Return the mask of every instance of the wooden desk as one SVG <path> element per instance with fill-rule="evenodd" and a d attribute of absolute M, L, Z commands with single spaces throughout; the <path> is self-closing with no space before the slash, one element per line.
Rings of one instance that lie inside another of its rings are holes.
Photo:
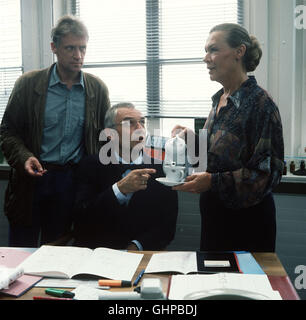
<path fill-rule="evenodd" d="M 275 253 L 253 253 L 254 257 L 263 269 L 269 278 L 269 279 L 274 290 L 280 290 L 283 299 L 294 300 L 300 300 L 294 288 L 289 279 L 287 274 L 280 261 Z M 30 290 L 20 297 L 16 299 L 16 298 L 0 296 L 0 299 L 13 300 L 32 300 L 34 296 L 42 296 L 51 297 L 45 294 L 45 288 L 37 288 L 35 287 Z M 138 267 L 137 271 L 132 280 L 132 283 L 141 269 L 145 269 L 149 261 L 152 254 L 157 252 L 155 251 L 142 251 L 144 255 Z M 159 277 L 162 283 L 163 291 L 167 292 L 169 280 L 169 274 L 145 274 L 142 278 L 154 278 Z M 134 289 L 133 287 L 131 288 L 120 288 L 112 289 L 112 291 L 129 291 Z M 131 251 L 135 253 L 139 253 L 139 251 Z"/>

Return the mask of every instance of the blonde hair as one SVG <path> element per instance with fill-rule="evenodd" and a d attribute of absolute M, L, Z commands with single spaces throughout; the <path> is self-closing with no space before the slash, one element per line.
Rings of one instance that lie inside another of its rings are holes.
<path fill-rule="evenodd" d="M 89 37 L 87 28 L 85 25 L 80 19 L 74 16 L 66 15 L 59 19 L 55 27 L 52 29 L 51 34 L 51 38 L 56 47 L 58 47 L 62 38 L 71 33 L 79 37 L 85 37 L 88 41 Z"/>

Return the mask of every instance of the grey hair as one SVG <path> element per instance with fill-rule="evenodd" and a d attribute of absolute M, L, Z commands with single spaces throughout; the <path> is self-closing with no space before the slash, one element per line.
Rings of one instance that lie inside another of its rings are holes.
<path fill-rule="evenodd" d="M 84 23 L 78 18 L 74 16 L 69 15 L 65 15 L 59 19 L 55 27 L 52 29 L 51 34 L 51 38 L 56 47 L 58 47 L 62 38 L 71 33 L 79 37 L 84 37 L 88 40 L 89 39 L 88 30 Z"/>
<path fill-rule="evenodd" d="M 211 29 L 210 33 L 217 31 L 223 31 L 227 33 L 226 38 L 227 42 L 231 48 L 236 48 L 243 44 L 246 46 L 246 52 L 243 58 L 243 64 L 247 72 L 250 72 L 255 70 L 259 64 L 262 56 L 262 51 L 259 43 L 255 36 L 249 35 L 248 31 L 240 25 L 232 23 L 226 23 L 217 25 Z"/>
<path fill-rule="evenodd" d="M 115 126 L 116 114 L 117 116 L 118 109 L 125 108 L 131 109 L 135 109 L 135 107 L 132 103 L 128 102 L 121 102 L 119 103 L 114 105 L 110 108 L 107 111 L 105 115 L 104 126 L 106 128 L 114 128 Z"/>

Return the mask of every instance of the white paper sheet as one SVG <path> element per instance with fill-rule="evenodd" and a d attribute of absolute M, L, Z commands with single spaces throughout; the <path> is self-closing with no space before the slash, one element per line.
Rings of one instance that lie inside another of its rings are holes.
<path fill-rule="evenodd" d="M 145 273 L 167 272 L 171 271 L 180 272 L 185 274 L 189 272 L 197 272 L 197 265 L 196 252 L 167 252 L 163 253 L 157 253 L 153 254 L 150 260 L 146 269 Z"/>
<path fill-rule="evenodd" d="M 229 273 L 220 273 L 209 275 L 205 274 L 199 275 L 176 275 L 172 276 L 169 294 L 169 299 L 174 300 L 184 300 L 184 298 L 192 293 L 200 291 L 206 291 L 220 289 L 242 290 L 261 294 L 272 300 L 281 300 L 281 297 L 278 291 L 274 291 L 272 288 L 268 278 L 266 275 L 243 274 Z"/>

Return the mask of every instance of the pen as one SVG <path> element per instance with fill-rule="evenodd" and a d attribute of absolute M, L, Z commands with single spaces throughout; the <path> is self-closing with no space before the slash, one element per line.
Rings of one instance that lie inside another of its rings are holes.
<path fill-rule="evenodd" d="M 118 287 L 131 287 L 131 281 L 119 280 L 111 280 L 103 279 L 98 281 L 99 286 L 103 286 Z"/>
<path fill-rule="evenodd" d="M 72 298 L 76 295 L 72 292 L 60 289 L 49 288 L 45 290 L 45 293 L 52 296 L 59 297 L 68 298 Z"/>
<path fill-rule="evenodd" d="M 63 298 L 49 297 L 35 296 L 34 295 L 33 300 L 75 300 L 71 298 Z"/>
<path fill-rule="evenodd" d="M 142 277 L 145 271 L 144 269 L 142 270 L 141 270 L 134 282 L 133 285 L 134 286 L 138 285 L 138 284 Z"/>

